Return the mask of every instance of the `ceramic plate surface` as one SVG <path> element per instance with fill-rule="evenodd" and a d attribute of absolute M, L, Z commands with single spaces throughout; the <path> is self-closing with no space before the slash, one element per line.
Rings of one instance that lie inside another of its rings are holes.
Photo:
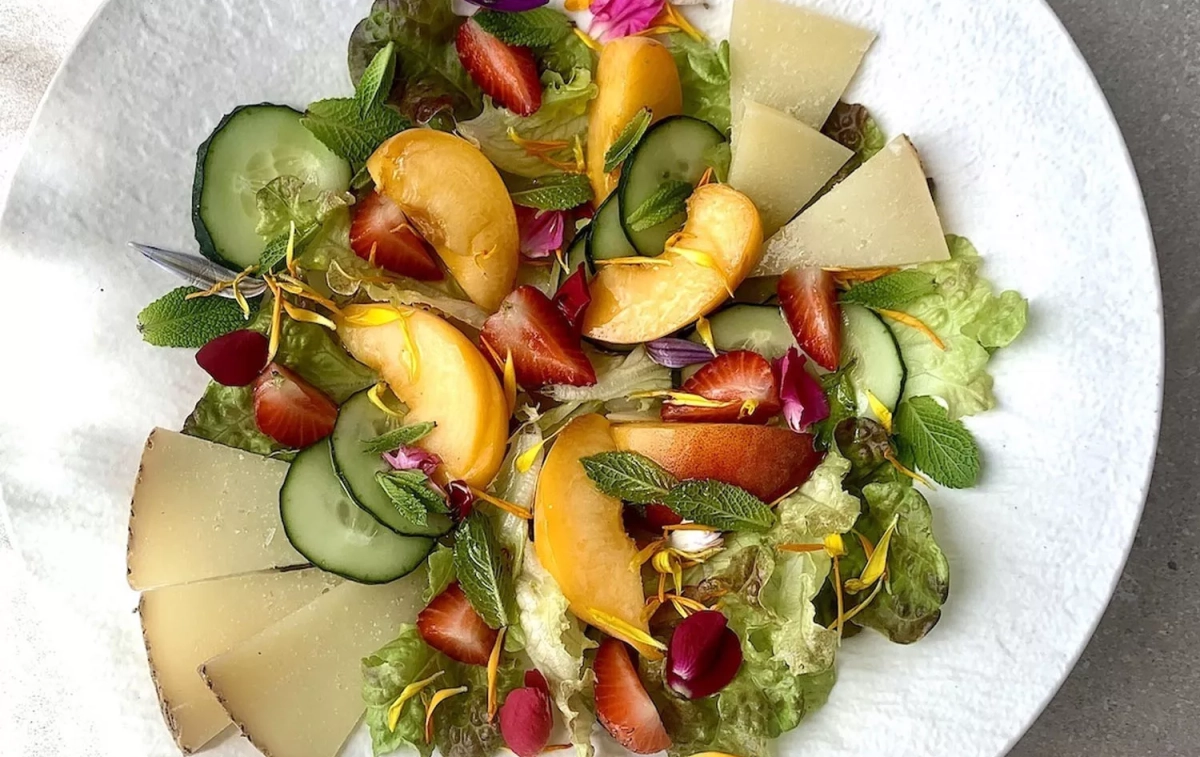
<path fill-rule="evenodd" d="M 871 106 L 887 132 L 911 134 L 936 182 L 945 227 L 970 237 L 985 255 L 987 276 L 1000 287 L 1018 289 L 1032 301 L 1028 334 L 992 362 L 1000 409 L 968 421 L 986 454 L 984 484 L 970 493 L 932 492 L 937 534 L 952 563 L 952 592 L 941 623 L 926 641 L 900 648 L 869 632 L 846 643 L 830 703 L 780 744 L 781 754 L 997 757 L 1016 741 L 1061 683 L 1098 622 L 1124 562 L 1144 502 L 1158 429 L 1162 373 L 1161 307 L 1153 245 L 1138 185 L 1118 129 L 1088 69 L 1052 13 L 1038 0 L 977 1 L 809 0 L 811 5 L 881 32 L 849 97 Z M 190 352 L 155 349 L 141 343 L 134 324 L 138 310 L 177 283 L 125 249 L 131 239 L 194 250 L 189 209 L 195 149 L 223 114 L 239 103 L 274 101 L 302 107 L 312 99 L 350 92 L 344 56 L 349 31 L 367 11 L 367 0 L 248 0 L 236 3 L 111 0 L 92 23 L 53 85 L 30 136 L 0 227 L 5 309 L 0 367 L 0 496 L 44 613 L 41 648 L 61 651 L 35 663 L 56 699 L 33 699 L 62 754 L 119 757 L 175 754 L 158 712 L 125 568 L 128 501 L 146 433 L 156 425 L 178 428 L 206 383 Z M 214 755 L 255 754 L 241 739 L 226 738 Z M 728 4 L 717 4 L 708 21 L 719 34 L 727 24 Z M 347 753 L 370 754 L 360 732 Z"/>

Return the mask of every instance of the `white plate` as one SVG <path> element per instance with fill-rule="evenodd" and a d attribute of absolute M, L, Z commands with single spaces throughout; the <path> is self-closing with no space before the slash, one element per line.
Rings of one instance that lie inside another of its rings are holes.
<path fill-rule="evenodd" d="M 988 276 L 999 285 L 1018 289 L 1032 301 L 1031 329 L 992 364 L 1002 409 L 968 421 L 986 452 L 984 485 L 971 493 L 934 492 L 937 533 L 952 562 L 952 594 L 940 625 L 926 641 L 904 649 L 868 633 L 846 643 L 831 703 L 782 743 L 784 754 L 996 756 L 1016 741 L 1063 680 L 1099 620 L 1125 559 L 1144 502 L 1158 426 L 1162 375 L 1160 296 L 1153 247 L 1141 195 L 1120 134 L 1096 84 L 1066 33 L 1040 0 L 897 2 L 893 0 L 814 0 L 811 4 L 882 32 L 850 96 L 871 106 L 888 132 L 911 134 L 936 181 L 946 227 L 973 239 L 986 256 Z M 143 346 L 135 329 L 135 313 L 176 282 L 126 251 L 130 238 L 193 250 L 189 207 L 195 148 L 232 105 L 267 100 L 303 106 L 312 99 L 350 91 L 344 62 L 347 35 L 368 6 L 367 0 L 261 0 L 243 3 L 110 1 L 88 29 L 52 87 L 31 134 L 0 228 L 5 297 L 0 387 L 0 490 L 47 616 L 42 647 L 62 651 L 37 662 L 40 677 L 64 698 L 33 700 L 31 721 L 60 724 L 53 738 L 63 754 L 168 755 L 174 750 L 160 721 L 124 571 L 127 506 L 139 453 L 150 427 L 179 425 L 206 383 L 190 354 Z M 216 754 L 254 753 L 244 742 L 230 738 Z"/>

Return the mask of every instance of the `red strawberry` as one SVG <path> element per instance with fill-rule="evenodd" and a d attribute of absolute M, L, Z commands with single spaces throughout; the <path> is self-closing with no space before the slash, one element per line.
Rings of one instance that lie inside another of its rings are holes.
<path fill-rule="evenodd" d="M 762 424 L 781 411 L 781 405 L 776 380 L 769 362 L 759 354 L 743 350 L 725 353 L 706 364 L 683 384 L 682 391 L 716 401 L 729 403 L 722 407 L 705 408 L 665 402 L 660 415 L 664 421 L 689 422 Z M 751 412 L 745 413 L 745 401 L 753 401 L 758 404 Z"/>
<path fill-rule="evenodd" d="M 530 116 L 540 108 L 542 91 L 534 56 L 528 48 L 508 45 L 486 31 L 475 21 L 469 19 L 458 28 L 455 45 L 461 63 L 482 91 L 493 98 L 497 103 L 520 116 Z"/>
<path fill-rule="evenodd" d="M 678 525 L 683 521 L 682 517 L 673 510 L 665 505 L 653 503 L 645 506 L 644 520 L 652 527 L 656 529 L 660 529 L 666 526 Z"/>
<path fill-rule="evenodd" d="M 287 368 L 272 362 L 266 367 L 254 384 L 254 408 L 256 425 L 261 432 L 287 447 L 302 448 L 309 446 L 331 434 L 338 414 L 338 407 L 331 399 Z"/>
<path fill-rule="evenodd" d="M 817 268 L 793 268 L 783 274 L 778 283 L 778 293 L 783 313 L 795 338 L 802 349 L 819 365 L 829 371 L 837 370 L 840 362 L 841 340 L 841 317 L 835 280 L 832 274 Z"/>
<path fill-rule="evenodd" d="M 606 638 L 600 645 L 594 662 L 595 684 L 594 692 L 596 713 L 601 723 L 622 746 L 636 754 L 650 754 L 667 749 L 672 744 L 659 714 L 639 678 L 628 649 L 624 643 L 612 638 Z"/>
<path fill-rule="evenodd" d="M 459 584 L 455 582 L 433 599 L 417 618 L 417 629 L 427 644 L 455 660 L 466 664 L 486 666 L 497 638 L 497 631 L 489 627 L 470 604 Z"/>
<path fill-rule="evenodd" d="M 538 289 L 523 284 L 505 298 L 497 312 L 488 318 L 480 336 L 497 358 L 503 360 L 508 351 L 512 352 L 517 382 L 528 389 L 549 384 L 586 386 L 596 384 L 595 370 L 582 350 L 580 337 L 552 301 Z"/>
<path fill-rule="evenodd" d="M 403 211 L 392 201 L 377 191 L 373 191 L 355 205 L 350 234 L 350 244 L 355 253 L 364 260 L 370 260 L 373 248 L 375 264 L 391 272 L 421 280 L 443 280 L 443 273 L 431 254 L 426 244 L 409 223 Z"/>

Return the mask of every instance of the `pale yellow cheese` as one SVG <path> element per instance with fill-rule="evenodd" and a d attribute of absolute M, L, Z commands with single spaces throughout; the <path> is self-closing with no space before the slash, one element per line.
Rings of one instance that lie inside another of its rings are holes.
<path fill-rule="evenodd" d="M 309 562 L 292 548 L 285 535 L 279 513 L 278 492 L 287 471 L 287 463 L 158 428 L 149 437 L 142 458 L 132 503 L 129 529 L 128 580 L 131 587 L 140 590 L 271 569 L 304 565 Z"/>
<path fill-rule="evenodd" d="M 853 155 L 853 151 L 785 113 L 746 99 L 738 127 L 739 143 L 733 154 L 729 177 L 730 185 L 750 197 L 759 210 L 765 237 L 772 235 L 804 207 Z"/>
<path fill-rule="evenodd" d="M 870 268 L 908 265 L 949 259 L 949 250 L 919 156 L 907 137 L 901 136 L 891 142 L 880 152 L 766 242 L 762 259 L 753 276 L 778 275 L 795 266 Z"/>
<path fill-rule="evenodd" d="M 874 33 L 781 0 L 734 0 L 730 35 L 731 101 L 735 143 L 740 140 L 736 127 L 740 118 L 743 97 L 783 111 L 814 128 L 821 127 L 848 86 L 875 37 Z"/>
<path fill-rule="evenodd" d="M 139 609 L 147 653 L 163 714 L 180 748 L 187 754 L 197 750 L 231 724 L 229 718 L 198 672 L 200 665 L 312 602 L 324 592 L 340 583 L 341 579 L 313 568 L 289 571 L 261 573 L 156 589 L 143 593 Z"/>
<path fill-rule="evenodd" d="M 334 757 L 365 709 L 361 695 L 360 660 L 395 638 L 402 623 L 413 622 L 422 605 L 420 595 L 425 583 L 424 571 L 416 571 L 403 579 L 380 587 L 345 582 L 288 617 L 204 664 L 201 672 L 231 718 L 256 747 L 268 757 Z"/>

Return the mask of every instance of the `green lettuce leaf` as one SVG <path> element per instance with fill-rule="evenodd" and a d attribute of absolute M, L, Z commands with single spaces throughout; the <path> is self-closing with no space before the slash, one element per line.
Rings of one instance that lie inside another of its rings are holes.
<path fill-rule="evenodd" d="M 453 548 L 440 543 L 429 556 L 426 563 L 428 580 L 428 585 L 422 594 L 422 601 L 427 604 L 436 596 L 440 594 L 456 580 L 456 574 L 453 559 Z"/>
<path fill-rule="evenodd" d="M 437 683 L 438 688 L 467 686 L 467 692 L 446 700 L 438 707 L 434 719 L 434 742 L 442 757 L 476 757 L 495 754 L 506 746 L 499 730 L 498 719 L 490 724 L 487 719 L 487 670 L 484 666 L 465 665 L 453 662 L 443 656 L 443 667 L 446 673 Z M 516 655 L 506 654 L 502 656 L 497 678 L 498 701 L 502 703 L 510 691 L 523 685 L 523 670 Z"/>
<path fill-rule="evenodd" d="M 542 391 L 545 395 L 558 402 L 608 402 L 627 398 L 632 394 L 671 388 L 671 370 L 654 362 L 643 347 L 639 346 L 625 356 L 617 356 L 594 354 L 594 363 L 598 379 L 596 384 L 586 387 L 578 387 L 563 385 L 552 385 Z"/>
<path fill-rule="evenodd" d="M 362 661 L 362 694 L 366 709 L 365 721 L 370 733 L 374 755 L 388 754 L 406 746 L 416 749 L 424 757 L 431 755 L 432 745 L 427 744 L 424 737 L 425 699 L 421 696 L 413 697 L 403 706 L 396 730 L 389 730 L 387 722 L 388 709 L 408 684 L 428 678 L 438 670 L 441 656 L 425 643 L 414 625 L 404 625 L 396 639 Z"/>
<path fill-rule="evenodd" d="M 462 136 L 477 144 L 487 157 L 501 170 L 521 177 L 536 178 L 559 173 L 559 169 L 529 154 L 510 137 L 509 130 L 513 129 L 519 137 L 528 140 L 572 142 L 576 138 L 586 140 L 588 103 L 598 92 L 588 68 L 575 68 L 568 77 L 550 69 L 541 75 L 544 88 L 541 108 L 531 116 L 521 117 L 487 99 L 482 113 L 472 120 L 458 123 L 458 131 Z M 554 157 L 571 160 L 571 148 Z"/>
<path fill-rule="evenodd" d="M 884 148 L 887 142 L 887 136 L 878 125 L 866 107 L 858 104 L 851 104 L 839 101 L 822 128 L 822 133 L 855 152 L 830 183 L 830 186 L 839 182 Z"/>
<path fill-rule="evenodd" d="M 826 535 L 847 533 L 859 516 L 860 504 L 857 498 L 845 491 L 844 482 L 851 470 L 851 463 L 835 450 L 831 450 L 810 477 L 797 492 L 778 503 L 776 507 L 780 531 L 797 541 L 807 538 L 822 538 Z"/>
<path fill-rule="evenodd" d="M 572 33 L 566 35 L 551 45 L 535 49 L 535 54 L 543 70 L 556 72 L 563 79 L 570 79 L 576 69 L 585 69 L 590 73 L 594 72 L 595 64 L 595 56 L 578 35 Z"/>
<path fill-rule="evenodd" d="M 728 135 L 731 127 L 730 100 L 730 53 L 728 40 L 722 40 L 715 46 L 705 41 L 696 41 L 681 31 L 668 35 L 667 44 L 676 63 L 682 88 L 684 114 L 707 121 Z"/>
<path fill-rule="evenodd" d="M 908 372 L 904 398 L 927 396 L 938 398 L 945 404 L 952 420 L 994 408 L 993 378 L 985 371 L 993 350 L 1010 344 L 1025 329 L 1029 304 L 1018 294 L 1010 291 L 996 296 L 990 284 L 979 275 L 982 260 L 973 245 L 963 237 L 948 236 L 952 259 L 944 262 L 923 264 L 919 269 L 934 275 L 935 292 L 899 308 L 920 320 L 937 334 L 946 345 L 943 351 L 919 331 L 897 323 L 892 324 Z"/>
<path fill-rule="evenodd" d="M 278 177 L 267 184 L 256 193 L 256 203 L 259 215 L 256 233 L 267 240 L 289 234 L 292 222 L 298 231 L 320 224 L 336 209 L 348 207 L 353 198 L 351 195 L 323 190 L 295 176 L 286 175 Z"/>

